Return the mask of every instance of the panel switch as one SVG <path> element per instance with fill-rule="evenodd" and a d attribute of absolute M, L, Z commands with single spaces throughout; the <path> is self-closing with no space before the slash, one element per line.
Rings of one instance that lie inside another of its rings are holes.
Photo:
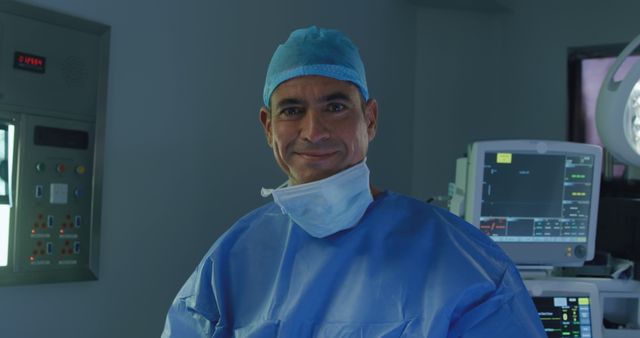
<path fill-rule="evenodd" d="M 35 197 L 38 198 L 42 198 L 44 194 L 44 187 L 41 185 L 36 185 L 35 190 Z"/>
<path fill-rule="evenodd" d="M 74 218 L 74 224 L 75 228 L 80 228 L 81 226 L 82 220 L 80 215 L 76 215 Z"/>

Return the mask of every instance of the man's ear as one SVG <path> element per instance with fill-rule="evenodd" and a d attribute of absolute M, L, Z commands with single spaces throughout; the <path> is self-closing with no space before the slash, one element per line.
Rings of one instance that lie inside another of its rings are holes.
<path fill-rule="evenodd" d="M 260 121 L 263 127 L 267 141 L 270 147 L 272 147 L 272 136 L 271 121 L 271 117 L 270 112 L 268 108 L 263 106 L 259 111 L 259 115 Z"/>
<path fill-rule="evenodd" d="M 365 108 L 364 117 L 367 124 L 367 131 L 370 143 L 373 140 L 376 134 L 377 130 L 378 109 L 378 105 L 376 99 L 371 99 L 366 102 Z"/>

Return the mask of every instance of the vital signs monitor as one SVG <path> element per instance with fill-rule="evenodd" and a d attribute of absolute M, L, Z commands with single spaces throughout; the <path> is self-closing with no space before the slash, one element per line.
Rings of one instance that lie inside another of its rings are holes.
<path fill-rule="evenodd" d="M 465 219 L 477 227 L 499 244 L 518 265 L 577 266 L 593 258 L 594 253 L 602 155 L 602 150 L 599 146 L 557 141 L 519 140 L 474 142 L 470 147 L 467 162 Z"/>

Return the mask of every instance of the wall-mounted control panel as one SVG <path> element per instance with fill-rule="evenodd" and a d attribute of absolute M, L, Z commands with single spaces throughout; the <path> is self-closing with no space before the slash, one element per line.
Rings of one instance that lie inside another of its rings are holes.
<path fill-rule="evenodd" d="M 109 26 L 13 1 L 2 1 L 0 5 L 0 286 L 7 285 L 72 281 L 97 279 L 101 206 L 102 167 L 109 39 Z"/>

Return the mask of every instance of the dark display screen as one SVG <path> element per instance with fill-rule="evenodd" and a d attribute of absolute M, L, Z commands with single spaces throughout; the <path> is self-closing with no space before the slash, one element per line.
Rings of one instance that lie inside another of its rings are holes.
<path fill-rule="evenodd" d="M 34 133 L 34 144 L 39 145 L 65 148 L 80 149 L 88 149 L 89 137 L 88 132 L 84 131 L 73 130 L 39 126 L 35 126 Z"/>
<path fill-rule="evenodd" d="M 480 224 L 480 229 L 496 241 L 511 242 L 586 242 L 591 205 L 590 203 L 594 162 L 594 156 L 555 154 L 515 153 L 488 153 L 485 156 Z"/>

